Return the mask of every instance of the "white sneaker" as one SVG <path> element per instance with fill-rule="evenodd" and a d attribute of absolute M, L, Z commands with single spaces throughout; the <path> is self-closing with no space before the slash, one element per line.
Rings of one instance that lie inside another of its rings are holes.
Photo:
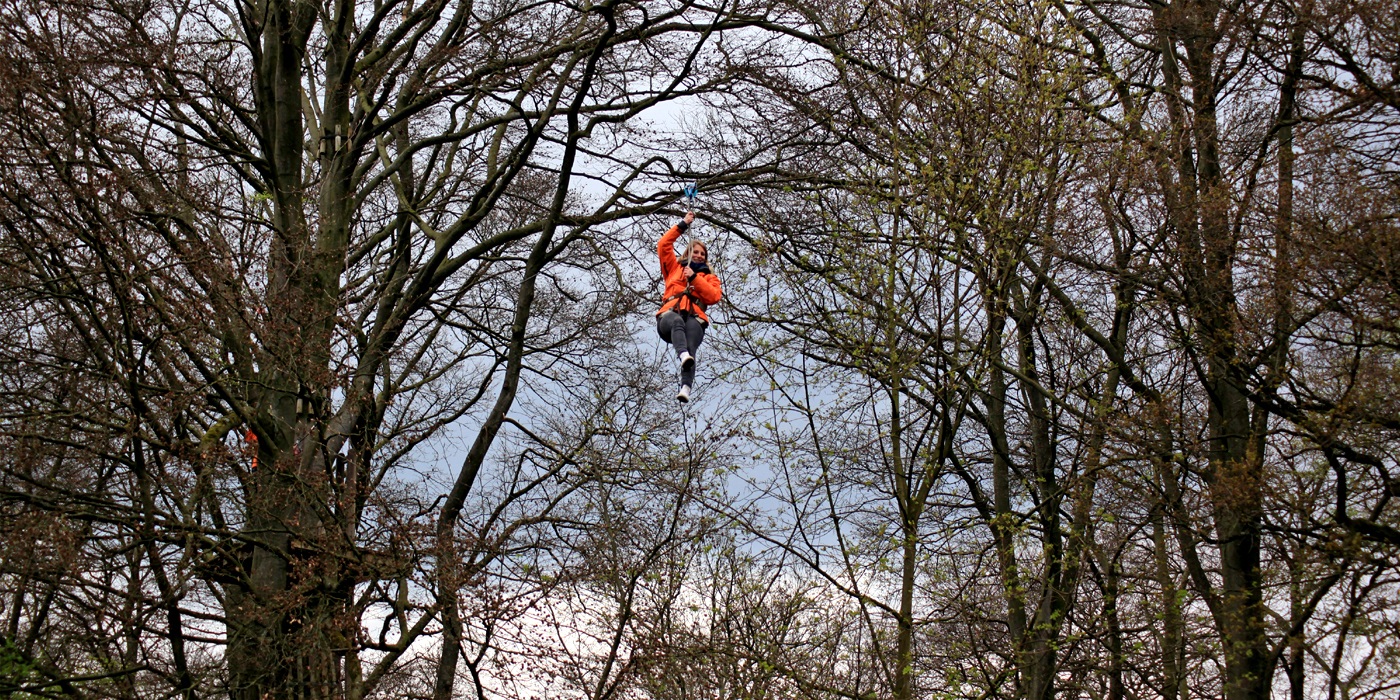
<path fill-rule="evenodd" d="M 691 387 L 688 385 L 683 385 L 676 396 L 677 400 L 683 403 L 688 403 L 691 391 Z"/>
<path fill-rule="evenodd" d="M 688 352 L 683 352 L 680 356 L 681 366 L 682 370 L 687 370 L 694 366 L 695 362 L 695 358 Z"/>

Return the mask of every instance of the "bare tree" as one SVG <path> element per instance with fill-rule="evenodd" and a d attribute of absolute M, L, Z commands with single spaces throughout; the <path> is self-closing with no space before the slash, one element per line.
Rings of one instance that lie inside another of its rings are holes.
<path fill-rule="evenodd" d="M 6 5 L 6 156 L 3 212 L 11 307 L 34 317 L 5 341 L 13 379 L 6 435 L 45 447 L 44 470 L 20 461 L 8 471 L 7 500 L 22 510 L 96 523 L 82 542 L 86 557 L 109 535 L 113 552 L 139 552 L 96 588 L 79 583 L 91 565 L 75 559 L 54 587 L 65 601 L 123 592 L 118 636 L 130 642 L 79 657 L 19 644 L 50 688 L 97 681 L 85 663 L 127 675 L 153 672 L 178 693 L 193 696 L 219 674 L 236 698 L 360 696 L 376 692 L 441 620 L 435 694 L 445 698 L 455 689 L 464 630 L 458 593 L 496 547 L 483 532 L 465 539 L 461 515 L 527 375 L 583 371 L 580 359 L 627 338 L 616 321 L 632 311 L 632 296 L 618 292 L 613 222 L 661 208 L 673 197 L 670 162 L 655 158 L 633 161 L 631 119 L 660 104 L 720 88 L 728 78 L 704 54 L 744 8 L 638 4 L 179 2 Z M 475 440 L 441 499 L 402 484 L 423 443 L 468 416 L 481 420 Z M 11 620 L 36 640 L 55 621 L 34 611 L 36 584 L 17 564 Z M 379 613 L 394 617 L 393 634 L 370 643 L 361 623 Z M 427 605 L 405 605 L 401 594 L 418 584 L 436 591 Z M 415 533 L 425 519 L 435 523 L 431 546 Z M 423 565 L 433 570 L 432 582 L 412 579 Z"/>
<path fill-rule="evenodd" d="M 1392 693 L 1399 641 L 1390 608 L 1400 533 L 1396 443 L 1396 11 L 1385 3 L 964 3 L 957 0 L 469 3 L 156 0 L 0 0 L 0 286 L 0 693 L 80 697 L 483 697 L 551 692 L 580 697 L 1127 697 L 1262 699 L 1284 684 L 1293 699 Z M 727 293 L 705 361 L 713 376 L 687 413 L 676 413 L 649 332 L 652 245 L 684 182 L 699 185 Z"/>

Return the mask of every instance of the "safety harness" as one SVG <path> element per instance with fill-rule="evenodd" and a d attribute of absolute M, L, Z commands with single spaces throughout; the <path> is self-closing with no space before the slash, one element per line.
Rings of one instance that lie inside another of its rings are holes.
<path fill-rule="evenodd" d="M 682 310 L 678 304 L 672 309 L 678 313 L 687 313 L 693 315 L 697 315 L 694 310 L 697 306 L 701 312 L 708 312 L 708 307 L 704 302 L 695 297 L 691 290 L 691 285 L 688 283 L 684 291 L 674 294 L 668 296 L 663 299 L 660 306 L 664 309 L 667 304 L 674 300 L 684 297 L 688 299 L 691 304 L 691 308 Z"/>

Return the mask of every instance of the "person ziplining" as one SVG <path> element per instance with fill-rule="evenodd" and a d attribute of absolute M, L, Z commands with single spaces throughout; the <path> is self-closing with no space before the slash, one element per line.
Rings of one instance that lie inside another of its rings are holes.
<path fill-rule="evenodd" d="M 718 303 L 722 296 L 721 283 L 707 265 L 708 250 L 702 241 L 691 239 L 682 255 L 676 255 L 675 245 L 682 234 L 688 230 L 696 215 L 691 210 L 664 234 L 658 244 L 658 253 L 664 285 L 663 300 L 657 314 L 657 330 L 661 339 L 673 346 L 680 364 L 680 388 L 676 397 L 682 404 L 689 401 L 695 374 L 696 355 L 710 321 L 706 311 L 709 306 Z M 693 202 L 694 186 L 686 188 L 686 195 Z"/>

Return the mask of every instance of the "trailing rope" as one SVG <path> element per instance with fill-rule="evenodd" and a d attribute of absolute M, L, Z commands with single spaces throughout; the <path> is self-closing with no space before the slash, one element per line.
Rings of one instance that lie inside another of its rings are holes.
<path fill-rule="evenodd" d="M 688 413 L 689 401 L 681 405 L 683 435 L 687 456 L 687 482 L 689 479 L 689 472 L 695 467 L 695 459 L 688 428 L 689 417 Z"/>

